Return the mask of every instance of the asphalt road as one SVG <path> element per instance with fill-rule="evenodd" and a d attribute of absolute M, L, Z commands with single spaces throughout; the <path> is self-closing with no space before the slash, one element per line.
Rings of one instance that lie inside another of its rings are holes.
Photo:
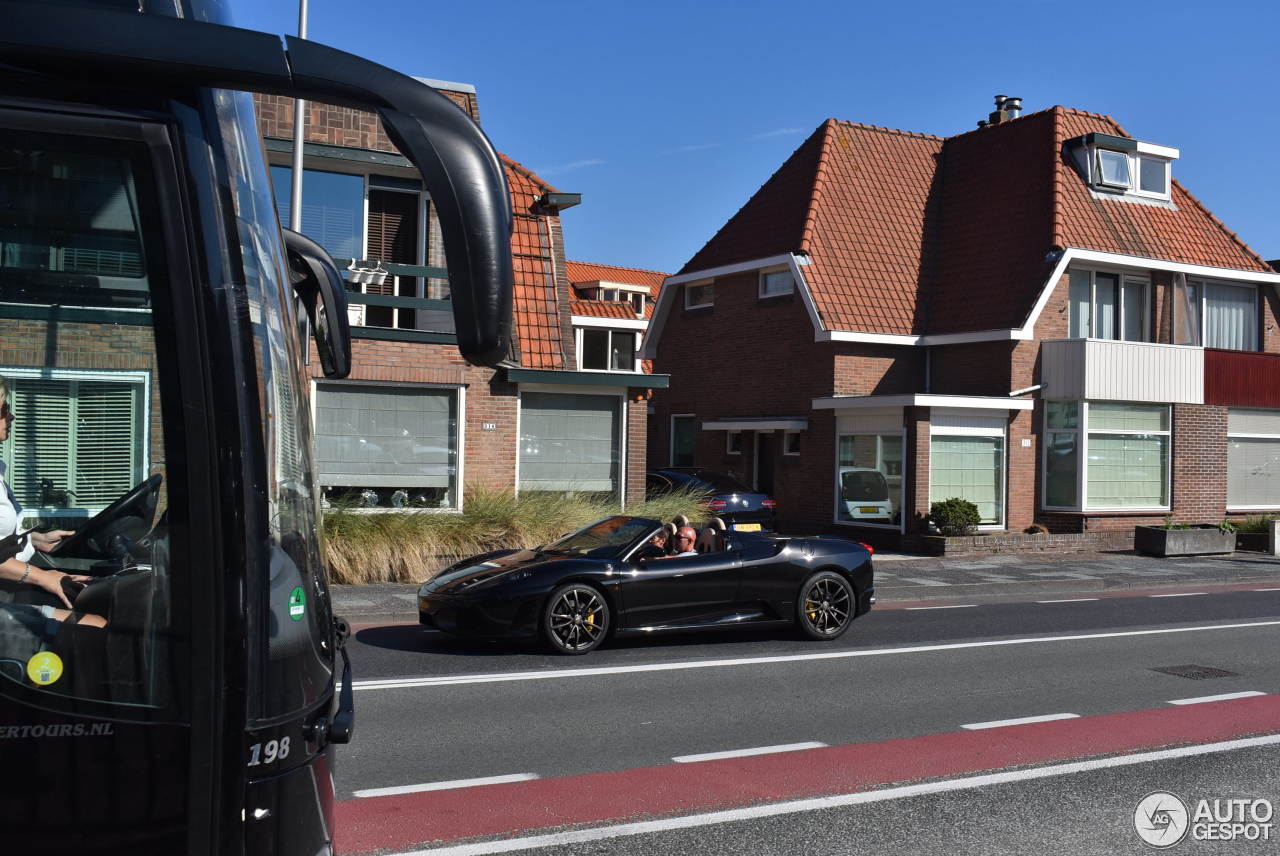
<path fill-rule="evenodd" d="M 382 812 L 379 819 L 354 823 L 345 849 L 354 852 L 467 835 L 465 814 L 488 800 L 566 802 L 568 815 L 530 816 L 529 830 L 571 817 L 574 800 L 552 790 L 599 776 L 602 789 L 647 794 L 664 790 L 663 778 L 702 766 L 706 781 L 671 782 L 672 803 L 653 813 L 697 812 L 702 794 L 722 788 L 736 767 L 720 775 L 695 756 L 781 746 L 796 750 L 756 756 L 773 765 L 742 777 L 803 788 L 806 768 L 847 770 L 847 760 L 832 756 L 852 744 L 893 747 L 880 778 L 859 788 L 998 768 L 1025 760 L 1020 754 L 1000 760 L 1009 728 L 964 728 L 1024 717 L 1053 717 L 1056 721 L 1015 728 L 1044 737 L 1025 757 L 1045 762 L 1140 749 L 1149 730 L 1156 745 L 1210 740 L 1181 732 L 1193 707 L 1170 703 L 1217 695 L 1270 694 L 1199 705 L 1206 729 L 1232 720 L 1231 711 L 1253 710 L 1238 727 L 1252 733 L 1280 727 L 1269 695 L 1280 693 L 1280 592 L 1251 589 L 1201 594 L 1164 590 L 1164 596 L 1065 596 L 988 599 L 874 610 L 834 644 L 808 643 L 778 632 L 731 632 L 620 642 L 581 658 L 554 657 L 533 648 L 457 642 L 410 625 L 362 628 L 353 642 L 358 712 L 357 740 L 341 753 L 336 782 L 347 821 Z M 1060 785 L 1045 780 L 999 784 L 1011 797 L 975 791 L 912 797 L 872 806 L 854 806 L 656 834 L 652 850 L 642 846 L 643 837 L 573 845 L 579 853 L 846 852 L 853 829 L 875 829 L 885 843 L 859 852 L 932 852 L 928 828 L 918 831 L 919 850 L 903 835 L 926 812 L 955 805 L 1005 823 L 1006 800 L 1049 799 Z M 1080 806 L 1109 807 L 1105 788 L 1138 775 L 1128 768 L 1078 773 Z M 488 777 L 533 781 L 401 796 L 397 790 Z M 953 734 L 955 769 L 915 769 L 921 759 L 943 757 L 928 741 Z M 473 834 L 520 831 L 491 805 Z M 1227 673 L 1197 681 L 1154 670 L 1192 664 Z M 1216 756 L 1177 761 L 1187 778 L 1226 762 Z M 996 848 L 971 852 L 1042 852 L 1036 838 L 1026 848 L 999 850 L 998 837 L 970 831 Z M 765 789 L 744 801 L 767 803 L 793 791 Z M 1276 774 L 1257 773 L 1280 806 Z M 402 818 L 416 811 L 424 817 L 420 832 Z M 761 842 L 755 850 L 735 845 L 739 834 Z M 1116 734 L 1135 734 L 1133 744 L 1112 745 Z M 865 747 L 850 759 L 875 756 Z"/>

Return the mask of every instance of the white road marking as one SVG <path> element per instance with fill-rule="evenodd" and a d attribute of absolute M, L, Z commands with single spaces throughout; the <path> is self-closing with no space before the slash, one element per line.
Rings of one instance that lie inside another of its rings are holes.
<path fill-rule="evenodd" d="M 949 584 L 939 580 L 927 578 L 915 578 L 901 577 L 904 581 L 913 583 L 924 586 L 945 586 Z"/>
<path fill-rule="evenodd" d="M 571 844 L 693 828 L 934 794 L 969 790 L 997 785 L 1141 764 L 1280 744 L 1280 735 L 1266 736 L 1054 765 L 855 793 L 805 799 L 649 821 L 413 851 L 401 856 L 481 856 L 544 847 L 560 847 Z"/>
<path fill-rule="evenodd" d="M 1045 600 L 1035 602 L 1042 604 L 1065 603 L 1069 603 L 1093 601 L 1098 601 L 1100 598 L 1075 598 L 1073 599 Z"/>
<path fill-rule="evenodd" d="M 1241 692 L 1175 700 L 1171 700 L 1166 703 L 1174 705 L 1187 705 L 1260 696 L 1267 694 L 1259 691 L 1245 691 Z"/>
<path fill-rule="evenodd" d="M 1258 592 L 1273 592 L 1280 591 L 1280 588 L 1263 588 L 1259 589 L 1252 590 Z"/>
<path fill-rule="evenodd" d="M 1210 593 L 1207 592 L 1184 592 L 1180 593 L 1173 593 L 1163 594 L 1147 595 L 1151 598 L 1163 598 L 1180 597 L 1206 595 Z"/>
<path fill-rule="evenodd" d="M 909 611 L 920 610 L 952 609 L 957 608 L 966 608 L 977 607 L 977 604 L 962 604 L 958 605 L 947 605 L 918 607 L 905 607 L 904 609 Z"/>
<path fill-rule="evenodd" d="M 354 791 L 353 796 L 359 798 L 376 797 L 445 790 L 537 780 L 539 775 L 531 773 L 522 773 L 482 778 L 476 778 L 391 787 L 367 789 Z"/>
<path fill-rule="evenodd" d="M 824 748 L 827 744 L 819 742 L 804 742 L 798 743 L 698 754 L 672 757 L 672 761 L 676 763 L 693 763 L 705 761 L 798 751 L 820 748 Z"/>
<path fill-rule="evenodd" d="M 1059 713 L 1012 719 L 968 724 L 961 725 L 962 728 L 970 730 L 979 730 L 1061 720 L 1079 718 L 1079 714 L 1069 713 Z"/>
<path fill-rule="evenodd" d="M 1175 634 L 1280 627 L 1280 620 L 1267 621 L 1130 631 L 1107 632 L 1061 636 L 1024 637 L 1011 639 L 802 654 L 761 656 L 735 659 L 702 660 L 605 667 L 391 679 L 374 679 L 352 682 L 355 691 L 445 686 L 486 683 L 588 677 L 695 669 L 773 664 L 985 648 Z"/>

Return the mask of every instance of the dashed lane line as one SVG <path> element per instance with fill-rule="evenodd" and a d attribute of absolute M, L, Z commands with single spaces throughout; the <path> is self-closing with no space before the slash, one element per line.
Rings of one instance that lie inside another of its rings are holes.
<path fill-rule="evenodd" d="M 1178 705 L 1190 705 L 1266 695 L 1266 693 L 1258 691 L 1244 691 L 1242 692 L 1232 693 L 1201 697 L 1188 698 L 1168 701 L 1167 704 Z"/>
<path fill-rule="evenodd" d="M 678 756 L 671 757 L 674 763 L 689 763 L 781 753 L 823 748 L 828 745 L 820 742 L 802 742 L 797 743 L 697 754 Z"/>
<path fill-rule="evenodd" d="M 1069 719 L 1080 718 L 1078 714 L 1072 713 L 1058 713 L 1052 714 L 977 723 L 965 724 L 960 727 L 969 730 L 982 730 Z"/>
<path fill-rule="evenodd" d="M 489 777 L 465 779 L 411 785 L 358 790 L 353 792 L 353 796 L 359 798 L 381 797 L 433 791 L 449 790 L 491 785 L 504 784 L 534 780 L 541 778 L 532 772 Z"/>

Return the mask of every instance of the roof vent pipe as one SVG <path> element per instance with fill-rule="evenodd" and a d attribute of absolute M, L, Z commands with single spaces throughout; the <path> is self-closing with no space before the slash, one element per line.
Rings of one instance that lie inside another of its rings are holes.
<path fill-rule="evenodd" d="M 1005 107 L 1005 103 L 1008 99 L 1008 96 L 1002 95 L 995 95 L 995 107 L 997 111 L 1003 110 Z"/>
<path fill-rule="evenodd" d="M 1007 112 L 1009 118 L 1016 118 L 1020 116 L 1022 111 L 1022 99 L 1019 97 L 1008 97 L 1005 100 L 1003 109 Z"/>

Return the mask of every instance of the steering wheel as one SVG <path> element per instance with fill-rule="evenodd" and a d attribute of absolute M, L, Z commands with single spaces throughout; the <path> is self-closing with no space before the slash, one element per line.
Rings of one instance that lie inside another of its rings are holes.
<path fill-rule="evenodd" d="M 110 538 L 125 528 L 136 529 L 128 524 L 135 519 L 141 526 L 144 534 L 150 527 L 159 499 L 159 490 L 164 477 L 157 472 L 134 487 L 89 520 L 70 537 L 62 541 L 50 554 L 57 557 L 80 558 L 110 558 L 108 547 Z"/>

